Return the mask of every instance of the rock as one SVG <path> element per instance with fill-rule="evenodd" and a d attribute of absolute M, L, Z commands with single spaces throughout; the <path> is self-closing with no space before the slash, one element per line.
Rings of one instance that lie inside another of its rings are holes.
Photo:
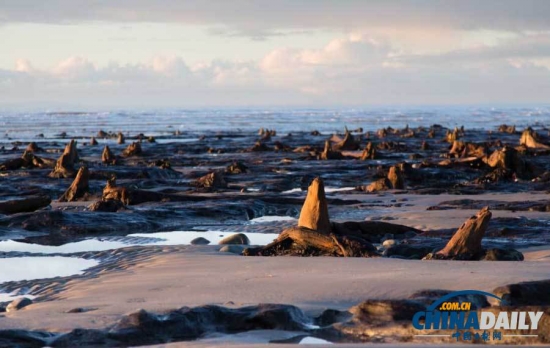
<path fill-rule="evenodd" d="M 36 331 L 32 331 L 13 329 L 4 330 L 0 329 L 0 347 L 21 348 L 36 348 L 49 346 L 48 342 L 57 335 L 51 333 Z"/>
<path fill-rule="evenodd" d="M 349 312 L 353 315 L 353 320 L 358 322 L 365 323 L 372 325 L 398 321 L 411 321 L 416 312 L 425 311 L 426 306 L 420 302 L 409 300 L 367 300 L 354 307 L 350 308 Z"/>
<path fill-rule="evenodd" d="M 523 261 L 524 257 L 522 253 L 516 250 L 512 249 L 506 249 L 494 248 L 486 251 L 484 256 L 481 260 L 488 261 Z"/>
<path fill-rule="evenodd" d="M 203 188 L 227 188 L 227 183 L 224 178 L 222 173 L 217 171 L 214 171 L 196 180 L 194 183 L 195 186 Z"/>
<path fill-rule="evenodd" d="M 521 136 L 520 141 L 520 145 L 524 145 L 529 148 L 542 149 L 550 149 L 550 146 L 544 144 L 539 141 L 539 136 L 534 130 L 529 127 L 528 128 L 524 130 Z"/>
<path fill-rule="evenodd" d="M 435 249 L 431 246 L 420 245 L 414 244 L 415 245 L 408 244 L 393 244 L 386 249 L 383 253 L 383 256 L 390 257 L 399 257 L 407 259 L 420 260 Z"/>
<path fill-rule="evenodd" d="M 48 206 L 51 202 L 51 197 L 44 195 L 34 195 L 32 196 L 25 196 L 21 198 L 10 200 L 0 201 L 0 213 L 5 214 L 14 214 L 24 212 L 32 212 L 38 209 Z"/>
<path fill-rule="evenodd" d="M 340 322 L 344 322 L 350 319 L 353 316 L 347 311 L 342 311 L 331 309 L 327 309 L 322 312 L 319 316 L 315 318 L 314 323 L 319 326 L 324 327 Z"/>
<path fill-rule="evenodd" d="M 506 305 L 515 306 L 533 305 L 534 306 L 549 306 L 550 304 L 550 284 L 550 279 L 548 280 L 532 281 L 516 283 L 498 287 L 493 290 L 492 293 L 501 298 Z M 489 302 L 494 305 L 500 306 L 500 301 L 495 299 L 489 298 Z"/>
<path fill-rule="evenodd" d="M 102 162 L 106 164 L 112 164 L 110 165 L 116 164 L 117 159 L 110 149 L 109 146 L 106 145 L 104 148 L 102 155 Z"/>
<path fill-rule="evenodd" d="M 442 297 L 455 291 L 450 290 L 434 289 L 428 289 L 426 290 L 421 290 L 414 293 L 407 299 L 409 299 L 420 302 L 427 306 L 438 300 Z M 453 297 L 453 301 L 460 302 L 469 302 L 472 306 L 472 310 L 477 310 L 491 306 L 487 299 L 487 296 L 479 294 L 468 294 L 466 295 L 460 295 Z"/>
<path fill-rule="evenodd" d="M 205 238 L 201 237 L 194 238 L 196 239 L 191 240 L 190 244 L 193 245 L 206 245 L 210 244 L 210 241 Z"/>
<path fill-rule="evenodd" d="M 6 308 L 6 312 L 13 312 L 21 309 L 33 303 L 34 302 L 30 299 L 26 297 L 21 297 L 10 302 Z"/>
<path fill-rule="evenodd" d="M 219 249 L 219 252 L 226 252 L 241 255 L 245 249 L 245 247 L 241 245 L 226 245 Z"/>
<path fill-rule="evenodd" d="M 326 199 L 324 188 L 324 183 L 320 177 L 316 177 L 309 186 L 306 198 L 301 210 L 299 219 L 298 226 L 303 227 L 325 234 L 329 234 L 331 231 L 331 224 L 329 219 L 328 206 Z"/>
<path fill-rule="evenodd" d="M 226 237 L 221 240 L 220 240 L 218 244 L 223 245 L 235 244 L 242 245 L 249 245 L 250 243 L 249 239 L 248 238 L 245 234 L 241 233 L 237 233 Z"/>
<path fill-rule="evenodd" d="M 128 147 L 122 152 L 122 156 L 126 157 L 137 156 L 141 155 L 142 154 L 142 150 L 141 145 L 139 142 L 133 142 L 132 144 L 128 145 Z"/>
<path fill-rule="evenodd" d="M 476 215 L 469 218 L 455 233 L 451 239 L 444 248 L 433 255 L 426 256 L 426 259 L 449 259 L 472 260 L 479 260 L 485 254 L 482 248 L 481 242 L 486 230 L 492 215 L 488 207 L 485 207 L 479 211 Z"/>
<path fill-rule="evenodd" d="M 71 185 L 63 195 L 59 198 L 58 202 L 71 202 L 83 197 L 88 193 L 89 189 L 89 172 L 87 167 L 81 167 L 77 174 L 76 178 Z"/>

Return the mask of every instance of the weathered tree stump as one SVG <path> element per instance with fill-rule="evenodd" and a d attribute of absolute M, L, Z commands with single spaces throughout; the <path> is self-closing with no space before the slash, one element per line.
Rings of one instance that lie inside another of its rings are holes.
<path fill-rule="evenodd" d="M 139 142 L 133 142 L 132 144 L 128 145 L 128 147 L 122 152 L 122 156 L 125 157 L 138 156 L 142 154 L 142 150 L 141 145 Z"/>
<path fill-rule="evenodd" d="M 319 159 L 324 160 L 342 159 L 343 155 L 338 151 L 334 151 L 329 140 L 326 140 L 325 143 L 323 152 L 319 155 Z"/>
<path fill-rule="evenodd" d="M 125 206 L 130 204 L 130 193 L 128 189 L 124 187 L 117 187 L 116 182 L 116 178 L 113 177 L 107 181 L 107 183 L 103 191 L 102 198 L 103 201 L 113 200 L 122 202 Z"/>
<path fill-rule="evenodd" d="M 389 181 L 393 189 L 403 189 L 405 188 L 404 179 L 403 173 L 400 168 L 396 166 L 392 166 L 389 170 L 387 178 Z"/>
<path fill-rule="evenodd" d="M 550 149 L 550 146 L 547 145 L 540 142 L 539 137 L 539 136 L 534 130 L 529 127 L 528 128 L 524 130 L 521 136 L 520 141 L 520 145 L 524 145 L 529 148 L 542 149 Z"/>
<path fill-rule="evenodd" d="M 106 145 L 104 148 L 102 155 L 102 162 L 106 164 L 112 165 L 116 164 L 117 160 L 115 155 L 112 152 L 109 147 L 109 146 Z"/>
<path fill-rule="evenodd" d="M 363 152 L 360 159 L 363 160 L 372 159 L 376 159 L 377 157 L 376 149 L 375 148 L 372 143 L 373 142 L 368 142 L 368 143 L 363 151 Z"/>
<path fill-rule="evenodd" d="M 79 170 L 75 179 L 71 185 L 59 199 L 58 202 L 71 202 L 83 197 L 88 193 L 89 189 L 89 172 L 87 167 L 81 167 Z"/>
<path fill-rule="evenodd" d="M 320 233 L 329 234 L 331 231 L 331 226 L 329 218 L 328 207 L 326 199 L 323 181 L 318 177 L 313 180 L 308 189 L 308 192 L 299 217 L 298 226 L 313 230 Z"/>
<path fill-rule="evenodd" d="M 63 154 L 57 161 L 54 169 L 48 176 L 52 178 L 69 178 L 73 176 L 75 172 L 74 169 L 74 163 L 71 159 L 70 154 Z"/>
<path fill-rule="evenodd" d="M 358 149 L 360 145 L 359 144 L 349 130 L 346 127 L 344 138 L 340 140 L 335 142 L 335 143 L 332 147 L 333 150 L 338 151 L 354 151 Z"/>
<path fill-rule="evenodd" d="M 327 203 L 324 190 L 324 184 L 320 178 L 315 178 L 309 187 L 307 196 L 301 211 L 298 226 L 284 230 L 274 242 L 262 247 L 245 249 L 242 255 L 251 256 L 277 256 L 286 255 L 311 256 L 367 257 L 379 256 L 374 246 L 358 234 L 345 235 L 336 233 L 342 229 L 334 229 L 329 219 Z"/>
<path fill-rule="evenodd" d="M 203 188 L 225 188 L 227 187 L 227 183 L 224 178 L 222 173 L 218 172 L 219 171 L 214 171 L 196 180 L 194 183 L 195 186 Z"/>
<path fill-rule="evenodd" d="M 124 144 L 125 142 L 125 138 L 123 134 L 124 133 L 119 132 L 117 136 L 117 143 L 120 144 Z"/>
<path fill-rule="evenodd" d="M 76 147 L 76 143 L 73 138 L 66 146 L 62 155 L 57 161 L 54 169 L 49 175 L 49 177 L 56 178 L 67 178 L 75 176 L 74 164 L 79 160 L 79 156 Z"/>
<path fill-rule="evenodd" d="M 91 137 L 90 141 L 90 145 L 93 146 L 99 145 L 98 144 L 98 143 L 95 137 Z"/>

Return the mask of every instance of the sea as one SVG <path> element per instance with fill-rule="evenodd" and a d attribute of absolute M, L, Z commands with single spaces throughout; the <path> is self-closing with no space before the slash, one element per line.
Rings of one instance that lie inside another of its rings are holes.
<path fill-rule="evenodd" d="M 81 110 L 26 112 L 0 111 L 0 142 L 2 137 L 12 140 L 24 141 L 35 140 L 39 137 L 48 139 L 62 137 L 88 137 L 96 134 L 100 130 L 107 132 L 123 132 L 129 134 L 144 133 L 148 135 L 169 137 L 176 133 L 209 132 L 256 131 L 261 127 L 275 130 L 280 133 L 318 130 L 322 133 L 342 132 L 345 126 L 351 129 L 363 128 L 366 132 L 389 126 L 395 128 L 425 126 L 436 124 L 451 128 L 463 126 L 467 129 L 479 129 L 496 130 L 500 124 L 516 125 L 518 130 L 530 126 L 544 128 L 550 125 L 550 105 L 544 106 L 500 107 L 479 106 L 417 107 L 400 108 L 396 107 L 343 108 L 257 109 L 238 108 L 226 109 L 170 109 L 89 111 Z"/>

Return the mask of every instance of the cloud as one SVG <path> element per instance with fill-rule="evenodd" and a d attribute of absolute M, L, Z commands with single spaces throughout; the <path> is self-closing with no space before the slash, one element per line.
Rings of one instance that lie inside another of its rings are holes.
<path fill-rule="evenodd" d="M 22 101 L 45 100 L 53 104 L 73 100 L 95 107 L 116 105 L 122 107 L 188 106 L 299 105 L 434 104 L 450 103 L 545 102 L 550 94 L 550 34 L 538 32 L 516 36 L 497 46 L 483 45 L 449 52 L 409 55 L 392 46 L 389 41 L 364 34 L 352 33 L 346 36 L 333 39 L 320 49 L 277 48 L 267 53 L 259 60 L 238 61 L 214 60 L 189 66 L 182 57 L 171 55 L 154 57 L 148 61 L 136 64 L 113 63 L 100 67 L 83 57 L 74 56 L 61 61 L 50 69 L 38 70 L 26 59 L 17 60 L 14 70 L 0 71 L 0 102 L 8 103 Z"/>
<path fill-rule="evenodd" d="M 266 33 L 276 33 L 283 29 L 297 29 L 301 30 L 330 28 L 347 30 L 369 27 L 406 27 L 413 28 L 424 27 L 453 28 L 463 30 L 490 29 L 511 31 L 534 30 L 542 30 L 550 28 L 550 7 L 546 0 L 446 0 L 418 0 L 414 1 L 402 0 L 348 0 L 344 2 L 328 0 L 258 0 L 254 1 L 236 0 L 187 1 L 177 0 L 89 1 L 84 7 L 80 1 L 66 0 L 37 1 L 33 0 L 4 0 L 0 6 L 0 23 L 26 22 L 53 23 L 75 23 L 88 21 L 121 22 L 165 22 L 226 27 L 238 34 L 249 33 L 251 37 L 267 37 Z"/>

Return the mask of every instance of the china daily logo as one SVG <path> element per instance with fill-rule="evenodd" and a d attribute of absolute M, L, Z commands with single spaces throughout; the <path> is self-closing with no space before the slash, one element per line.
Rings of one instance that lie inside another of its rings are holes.
<path fill-rule="evenodd" d="M 536 334 L 521 335 L 515 334 L 507 334 L 507 330 L 530 330 L 530 333 L 537 329 L 544 312 L 524 311 L 502 312 L 478 311 L 473 307 L 472 303 L 464 300 L 469 295 L 482 295 L 495 298 L 502 303 L 502 299 L 490 293 L 474 290 L 450 292 L 433 303 L 424 311 L 415 313 L 412 323 L 414 328 L 418 330 L 454 330 L 453 335 L 426 334 L 415 336 L 438 337 L 446 337 L 451 336 L 458 341 L 462 340 L 467 341 L 474 340 L 479 341 L 500 340 L 504 337 L 538 337 Z"/>

